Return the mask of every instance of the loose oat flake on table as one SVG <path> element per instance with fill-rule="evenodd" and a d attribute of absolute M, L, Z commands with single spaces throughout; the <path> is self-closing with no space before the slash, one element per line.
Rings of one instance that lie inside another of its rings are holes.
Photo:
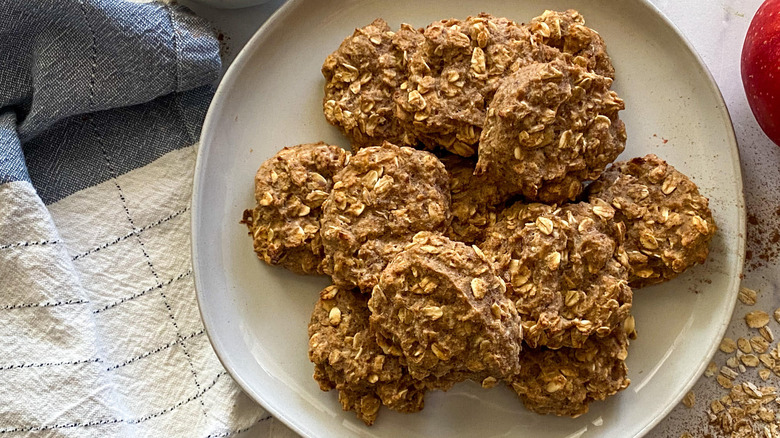
<path fill-rule="evenodd" d="M 708 399 L 703 401 L 710 424 L 699 427 L 695 436 L 724 436 L 734 438 L 780 438 L 780 398 L 776 386 L 769 381 L 771 376 L 780 377 L 780 348 L 773 335 L 771 326 L 776 328 L 779 321 L 770 321 L 768 313 L 761 310 L 748 309 L 743 316 L 745 322 L 742 333 L 747 335 L 734 339 L 726 336 L 721 342 L 719 351 L 704 373 L 705 378 L 712 379 L 704 384 L 715 387 L 716 391 Z M 760 292 L 743 287 L 740 296 L 757 297 Z M 757 302 L 750 298 L 746 300 L 739 299 L 746 306 L 755 306 Z M 686 432 L 682 436 L 693 437 L 692 433 Z M 690 398 L 695 398 L 695 393 L 690 393 Z M 684 404 L 690 408 L 694 404 Z"/>
<path fill-rule="evenodd" d="M 625 148 L 626 132 L 618 113 L 625 105 L 612 88 L 616 73 L 601 37 L 577 11 L 547 11 L 525 24 L 483 13 L 464 19 L 442 19 L 419 29 L 404 23 L 394 31 L 382 18 L 355 30 L 323 62 L 325 119 L 345 133 L 354 153 L 321 142 L 285 148 L 260 166 L 255 179 L 256 206 L 243 214 L 259 260 L 300 273 L 329 275 L 334 284 L 321 291 L 310 318 L 308 355 L 321 390 L 337 390 L 340 404 L 369 426 L 375 422 L 382 406 L 407 414 L 422 410 L 426 391 L 447 389 L 467 379 L 489 389 L 503 382 L 534 413 L 574 417 L 587 413 L 590 404 L 619 392 L 630 384 L 626 362 L 630 339 L 636 338 L 632 288 L 667 281 L 706 258 L 709 242 L 717 230 L 706 199 L 690 179 L 653 154 L 609 166 Z M 746 314 L 745 324 L 759 332 L 755 337 L 722 340 L 721 351 L 733 354 L 722 367 L 711 365 L 705 373 L 733 392 L 727 413 L 733 417 L 743 406 L 767 416 L 750 398 L 766 399 L 775 389 L 735 384 L 736 373 L 763 367 L 761 373 L 780 370 L 769 313 L 757 311 Z M 746 289 L 739 294 L 743 304 L 756 303 L 756 294 Z M 694 393 L 685 402 L 695 404 Z"/>

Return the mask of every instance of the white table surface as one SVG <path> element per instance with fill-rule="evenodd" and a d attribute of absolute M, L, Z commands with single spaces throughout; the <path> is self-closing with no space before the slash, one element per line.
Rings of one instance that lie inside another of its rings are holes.
<path fill-rule="evenodd" d="M 772 243 L 772 234 L 780 232 L 780 148 L 772 143 L 760 130 L 748 106 L 741 82 L 739 60 L 742 45 L 750 20 L 763 0 L 650 0 L 675 24 L 694 46 L 718 83 L 732 118 L 740 149 L 745 195 L 749 219 L 747 238 L 748 260 L 744 269 L 743 286 L 759 291 L 758 303 L 751 307 L 738 303 L 726 335 L 733 339 L 750 334 L 743 318 L 747 311 L 760 309 L 771 313 L 780 306 L 780 256 L 777 249 L 780 245 Z M 187 0 L 180 0 L 198 14 L 211 20 L 222 36 L 225 69 L 253 34 L 284 1 L 273 0 L 263 5 L 237 10 L 223 10 L 212 8 Z M 693 389 L 697 401 L 692 409 L 680 405 L 647 436 L 651 438 L 678 437 L 686 431 L 698 437 L 707 432 L 709 402 L 727 394 L 713 379 L 702 377 Z M 750 370 L 741 377 L 755 383 L 780 387 L 780 380 L 774 375 L 766 382 L 761 382 L 754 370 Z M 720 367 L 725 361 L 727 356 L 719 351 L 713 359 Z"/>

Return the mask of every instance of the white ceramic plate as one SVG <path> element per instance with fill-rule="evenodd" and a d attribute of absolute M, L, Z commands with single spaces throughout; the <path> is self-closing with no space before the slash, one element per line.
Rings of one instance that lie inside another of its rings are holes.
<path fill-rule="evenodd" d="M 730 120 L 716 85 L 689 45 L 660 13 L 646 1 L 482 1 L 478 7 L 461 0 L 426 2 L 411 0 L 303 0 L 287 2 L 255 35 L 226 74 L 213 101 L 204 126 L 195 177 L 192 228 L 193 261 L 199 303 L 208 335 L 223 364 L 246 392 L 299 433 L 310 437 L 387 436 L 635 437 L 643 435 L 669 411 L 691 387 L 712 356 L 732 314 L 744 257 L 744 206 L 738 154 Z M 629 141 L 621 160 L 654 152 L 693 178 L 710 201 L 720 231 L 712 243 L 710 259 L 674 281 L 634 293 L 634 309 L 639 337 L 629 348 L 630 388 L 607 401 L 594 403 L 589 413 L 576 419 L 541 416 L 526 411 L 518 399 L 503 386 L 486 391 L 466 382 L 445 393 L 429 393 L 423 413 L 404 415 L 383 409 L 374 427 L 366 427 L 350 412 L 342 412 L 335 391 L 321 392 L 312 377 L 313 367 L 307 358 L 307 324 L 319 289 L 327 284 L 327 279 L 299 276 L 282 269 L 265 266 L 255 258 L 245 228 L 238 223 L 243 210 L 253 205 L 253 176 L 258 166 L 283 146 L 321 140 L 347 147 L 348 143 L 320 112 L 324 81 L 320 73 L 321 62 L 354 29 L 382 16 L 394 29 L 403 21 L 420 27 L 443 17 L 463 18 L 483 11 L 525 22 L 547 9 L 577 8 L 606 40 L 618 76 L 614 86 L 628 107 L 621 115 L 627 126 Z"/>

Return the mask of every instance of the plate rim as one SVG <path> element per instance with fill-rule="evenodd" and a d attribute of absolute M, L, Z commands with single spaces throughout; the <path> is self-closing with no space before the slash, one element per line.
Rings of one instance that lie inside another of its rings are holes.
<path fill-rule="evenodd" d="M 635 0 L 652 10 L 675 34 L 682 43 L 688 53 L 693 56 L 697 65 L 705 74 L 709 88 L 714 91 L 720 106 L 719 111 L 728 123 L 728 140 L 737 159 L 734 166 L 736 189 L 740 195 L 736 200 L 739 213 L 737 225 L 737 263 L 739 273 L 744 270 L 746 246 L 746 234 L 747 214 L 744 193 L 744 184 L 741 166 L 741 156 L 732 119 L 722 93 L 716 81 L 709 68 L 691 42 L 669 17 L 665 14 L 653 3 L 649 0 Z M 702 376 L 708 364 L 718 350 L 719 342 L 713 342 L 705 355 L 706 359 L 699 364 L 694 375 L 699 377 L 690 379 L 687 384 L 682 386 L 670 404 L 661 411 L 643 428 L 637 433 L 636 438 L 640 438 L 648 433 L 664 419 L 682 400 L 687 392 L 691 390 Z M 731 281 L 737 285 L 731 293 L 735 299 L 731 299 L 728 311 L 729 320 L 721 322 L 716 339 L 722 339 L 731 323 L 736 305 L 736 297 L 741 281 L 739 277 Z"/>
<path fill-rule="evenodd" d="M 212 126 L 218 123 L 216 114 L 222 104 L 219 98 L 227 93 L 241 70 L 266 34 L 270 32 L 283 17 L 289 14 L 292 9 L 306 0 L 288 0 L 279 7 L 255 32 L 240 51 L 222 77 L 209 105 L 203 124 L 199 138 L 199 145 L 193 175 L 193 188 L 191 200 L 190 244 L 194 287 L 199 313 L 204 327 L 204 331 L 219 361 L 231 377 L 247 395 L 269 413 L 300 435 L 306 437 L 313 437 L 311 431 L 291 419 L 289 415 L 267 402 L 254 391 L 252 386 L 234 368 L 233 363 L 224 350 L 219 340 L 209 327 L 210 319 L 204 311 L 202 296 L 204 289 L 201 285 L 201 279 L 197 265 L 198 255 L 196 250 L 197 244 L 196 238 L 199 219 L 196 213 L 200 207 L 198 195 L 203 192 L 199 189 L 202 184 L 200 176 L 204 164 L 206 151 L 212 146 L 207 142 Z"/>
<path fill-rule="evenodd" d="M 283 19 L 300 5 L 311 0 L 288 0 L 279 7 L 254 33 L 238 54 L 221 79 L 210 104 L 202 127 L 193 175 L 193 186 L 191 201 L 190 243 L 194 284 L 199 311 L 206 335 L 220 363 L 245 393 L 272 415 L 300 435 L 307 437 L 315 436 L 312 431 L 295 421 L 292 417 L 264 400 L 240 373 L 236 372 L 232 361 L 216 334 L 212 334 L 211 321 L 204 310 L 202 294 L 204 290 L 199 272 L 196 232 L 200 222 L 196 213 L 200 210 L 199 194 L 202 181 L 201 175 L 205 156 L 212 146 L 208 141 L 213 129 L 217 124 L 219 108 L 223 105 L 220 97 L 228 93 L 242 69 L 265 38 Z M 682 44 L 686 52 L 696 61 L 696 65 L 704 74 L 708 88 L 713 91 L 719 105 L 718 111 L 727 123 L 727 140 L 736 159 L 734 163 L 735 189 L 740 195 L 736 198 L 738 213 L 736 228 L 738 273 L 744 270 L 746 243 L 746 210 L 740 152 L 732 119 L 721 91 L 706 63 L 683 32 L 651 0 L 631 0 L 651 11 L 668 28 Z M 717 351 L 719 342 L 713 342 L 706 354 L 706 359 L 699 364 L 693 378 L 680 388 L 670 403 L 657 413 L 633 438 L 638 438 L 645 435 L 667 417 L 688 391 L 698 382 L 708 363 Z M 717 333 L 717 339 L 722 339 L 733 318 L 737 294 L 741 280 L 738 275 L 729 285 L 734 299 L 730 301 L 728 312 L 731 318 L 720 323 Z"/>

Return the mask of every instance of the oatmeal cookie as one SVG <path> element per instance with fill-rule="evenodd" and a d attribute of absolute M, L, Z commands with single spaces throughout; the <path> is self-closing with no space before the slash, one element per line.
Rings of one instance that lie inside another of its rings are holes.
<path fill-rule="evenodd" d="M 395 115 L 397 108 L 392 96 L 405 79 L 406 74 L 403 66 L 403 52 L 399 51 L 394 40 L 408 40 L 409 45 L 421 44 L 423 37 L 413 29 L 403 29 L 397 33 L 392 31 L 384 20 L 378 19 L 367 26 L 358 29 L 343 41 L 338 49 L 327 57 L 322 67 L 322 73 L 326 80 L 323 108 L 327 121 L 340 129 L 351 140 L 353 150 L 380 144 L 385 140 L 401 145 L 413 146 L 416 141 L 402 129 Z"/>
<path fill-rule="evenodd" d="M 562 12 L 547 10 L 541 15 L 531 20 L 527 26 L 535 42 L 549 46 L 558 50 L 573 63 L 599 75 L 614 79 L 614 70 L 604 42 L 598 32 L 586 26 L 584 18 L 578 11 L 572 9 Z"/>
<path fill-rule="evenodd" d="M 509 67 L 519 59 L 530 61 L 534 54 L 529 31 L 511 20 L 482 14 L 464 20 L 450 19 L 434 22 L 423 30 L 424 41 L 403 49 L 407 77 L 395 94 L 395 100 L 398 106 L 397 115 L 404 129 L 409 132 L 428 149 L 443 148 L 453 153 L 466 157 L 475 155 L 488 104 L 491 100 L 500 80 L 507 74 Z"/>
<path fill-rule="evenodd" d="M 320 222 L 321 206 L 331 190 L 333 176 L 343 168 L 350 154 L 340 147 L 327 145 L 321 142 L 284 148 L 260 166 L 255 176 L 255 194 L 257 205 L 253 210 L 244 210 L 242 223 L 246 224 L 253 239 L 255 252 L 260 259 L 271 265 L 281 265 L 297 273 L 310 274 L 322 274 L 324 254 L 320 236 Z"/>
<path fill-rule="evenodd" d="M 630 265 L 629 281 L 631 286 L 637 288 L 659 283 L 672 279 L 694 264 L 703 263 L 707 258 L 710 242 L 717 229 L 711 212 L 708 206 L 708 199 L 700 194 L 696 185 L 690 179 L 656 156 L 651 154 L 643 157 L 613 164 L 600 178 L 588 187 L 588 196 L 592 203 L 596 199 L 604 200 L 616 209 L 615 219 L 625 223 L 627 230 L 626 247 Z"/>
<path fill-rule="evenodd" d="M 512 194 L 520 194 L 530 200 L 548 203 L 560 203 L 573 199 L 581 193 L 584 181 L 596 179 L 604 169 L 624 150 L 626 138 L 624 123 L 618 118 L 618 111 L 624 109 L 624 103 L 611 88 L 612 80 L 558 59 L 552 62 L 531 64 L 506 77 L 497 91 L 490 107 L 480 141 L 477 174 L 487 174 Z"/>
<path fill-rule="evenodd" d="M 476 161 L 455 155 L 448 155 L 440 159 L 450 175 L 450 183 L 452 222 L 445 232 L 445 236 L 453 240 L 462 242 L 471 245 L 483 240 L 486 229 L 496 223 L 498 215 L 504 208 L 506 199 L 499 190 L 497 186 L 483 176 L 473 176 Z"/>
<path fill-rule="evenodd" d="M 334 283 L 341 287 L 357 287 L 369 294 L 385 266 L 411 239 L 418 231 L 444 231 L 450 220 L 449 177 L 442 163 L 432 153 L 386 143 L 381 146 L 363 148 L 352 156 L 347 166 L 334 177 L 333 191 L 323 205 L 322 224 L 322 239 L 326 255 L 325 266 L 326 273 L 332 276 Z"/>
<path fill-rule="evenodd" d="M 396 356 L 384 353 L 376 342 L 375 334 L 369 327 L 368 296 L 357 291 L 340 289 L 335 286 L 329 286 L 320 292 L 320 298 L 315 306 L 308 329 L 309 337 L 309 358 L 315 365 L 314 377 L 323 391 L 337 389 L 343 409 L 354 411 L 360 419 L 370 426 L 376 418 L 381 404 L 400 412 L 417 412 L 423 408 L 425 392 L 429 389 L 449 389 L 456 381 L 444 379 L 421 381 L 412 378 Z"/>
<path fill-rule="evenodd" d="M 630 384 L 625 363 L 629 341 L 628 331 L 623 328 L 614 330 L 608 337 L 590 337 L 581 348 L 565 347 L 555 350 L 544 347 L 536 348 L 525 348 L 520 358 L 521 366 L 519 373 L 506 380 L 507 384 L 515 391 L 529 410 L 541 414 L 576 417 L 586 413 L 591 402 L 604 399 L 624 389 Z M 633 323 L 633 318 L 629 317 L 627 321 Z"/>
<path fill-rule="evenodd" d="M 523 322 L 523 335 L 525 342 L 533 348 L 544 346 L 551 348 L 570 347 L 580 348 L 591 335 L 606 336 L 624 321 L 631 308 L 632 292 L 627 283 L 628 257 L 622 245 L 625 231 L 622 223 L 613 221 L 614 209 L 603 201 L 592 204 L 587 203 L 567 204 L 551 213 L 544 213 L 527 222 L 529 208 L 522 209 L 518 216 L 527 215 L 508 226 L 504 219 L 498 222 L 481 247 L 492 261 L 496 270 L 511 286 L 507 294 L 513 300 Z"/>
<path fill-rule="evenodd" d="M 421 232 L 414 236 L 413 241 L 384 269 L 369 301 L 371 326 L 376 330 L 379 344 L 389 352 L 394 346 L 400 348 L 411 375 L 419 379 L 457 374 L 491 375 L 497 378 L 504 378 L 517 373 L 522 335 L 520 320 L 512 302 L 505 296 L 506 286 L 503 280 L 496 275 L 482 252 L 476 247 L 454 242 L 439 234 Z"/>

